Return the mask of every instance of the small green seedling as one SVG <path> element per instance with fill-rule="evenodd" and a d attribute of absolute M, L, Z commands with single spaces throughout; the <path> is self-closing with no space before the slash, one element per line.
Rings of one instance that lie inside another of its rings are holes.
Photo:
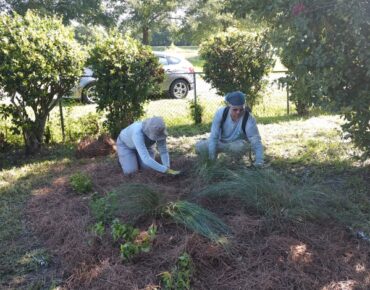
<path fill-rule="evenodd" d="M 90 177 L 83 173 L 77 173 L 73 175 L 72 175 L 70 179 L 70 183 L 74 191 L 81 194 L 83 193 L 87 193 L 92 191 L 93 184 L 90 178 Z"/>
<path fill-rule="evenodd" d="M 95 223 L 92 230 L 93 230 L 94 234 L 95 234 L 101 238 L 104 235 L 105 229 L 103 222 L 97 222 L 99 223 Z"/>

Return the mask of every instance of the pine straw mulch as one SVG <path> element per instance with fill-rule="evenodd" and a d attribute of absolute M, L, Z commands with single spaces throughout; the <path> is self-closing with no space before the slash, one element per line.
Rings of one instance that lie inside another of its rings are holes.
<path fill-rule="evenodd" d="M 30 227 L 53 256 L 54 266 L 58 276 L 64 280 L 63 289 L 157 289 L 160 272 L 172 270 L 178 257 L 186 250 L 193 260 L 194 272 L 192 279 L 192 289 L 328 289 L 370 289 L 369 261 L 370 249 L 369 244 L 353 237 L 342 228 L 333 224 L 301 224 L 278 221 L 267 221 L 257 215 L 247 212 L 238 205 L 237 201 L 227 200 L 212 203 L 205 201 L 204 205 L 221 217 L 235 231 L 230 247 L 226 250 L 191 232 L 167 220 L 157 221 L 158 234 L 150 252 L 137 255 L 131 263 L 122 263 L 119 256 L 119 246 L 114 244 L 107 234 L 103 239 L 94 238 L 89 228 L 94 222 L 88 206 L 90 196 L 77 196 L 69 186 L 69 175 L 62 175 L 44 187 L 35 192 L 27 207 L 27 215 Z M 189 173 L 181 178 L 171 178 L 149 171 L 130 177 L 124 177 L 117 163 L 92 161 L 73 170 L 83 170 L 93 178 L 96 191 L 103 194 L 119 184 L 132 182 L 146 184 L 171 195 L 185 196 L 198 187 L 194 182 L 194 176 Z M 174 168 L 186 168 L 190 173 L 192 163 L 190 159 L 176 159 Z M 147 227 L 148 223 L 136 225 L 143 229 Z"/>

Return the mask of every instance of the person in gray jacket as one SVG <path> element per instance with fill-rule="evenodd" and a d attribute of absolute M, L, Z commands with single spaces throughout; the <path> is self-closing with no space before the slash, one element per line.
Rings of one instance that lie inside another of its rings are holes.
<path fill-rule="evenodd" d="M 245 94 L 239 91 L 229 93 L 225 96 L 225 100 L 228 105 L 229 106 L 218 109 L 214 117 L 212 124 L 210 136 L 208 140 L 202 140 L 196 143 L 195 148 L 197 153 L 206 152 L 208 151 L 209 159 L 216 159 L 218 152 L 229 152 L 238 155 L 243 155 L 251 148 L 255 156 L 254 166 L 262 166 L 264 162 L 264 154 L 260 136 L 255 119 L 245 106 Z"/>
<path fill-rule="evenodd" d="M 166 143 L 167 132 L 165 124 L 161 117 L 153 117 L 132 124 L 121 131 L 116 142 L 118 158 L 124 174 L 130 174 L 135 172 L 142 168 L 146 169 L 150 168 L 159 172 L 173 175 L 177 175 L 181 172 L 170 169 L 170 160 Z M 154 145 L 155 143 L 160 154 L 161 164 L 155 161 Z"/>

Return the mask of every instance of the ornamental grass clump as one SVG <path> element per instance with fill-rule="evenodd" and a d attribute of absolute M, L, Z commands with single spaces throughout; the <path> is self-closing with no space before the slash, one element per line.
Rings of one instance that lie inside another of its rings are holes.
<path fill-rule="evenodd" d="M 322 189 L 307 185 L 295 186 L 289 183 L 284 176 L 280 175 L 269 169 L 246 169 L 233 171 L 225 168 L 225 180 L 211 184 L 199 192 L 193 194 L 197 197 L 218 198 L 236 198 L 240 200 L 243 205 L 260 213 L 270 217 L 282 217 L 300 221 L 305 220 L 326 220 L 332 218 L 341 220 L 342 218 L 335 214 L 340 208 L 350 207 L 347 201 L 345 204 L 332 194 L 326 193 Z"/>
<path fill-rule="evenodd" d="M 287 182 L 282 177 L 277 175 L 271 170 L 244 169 L 238 171 L 224 170 L 225 174 L 228 177 L 223 181 L 211 184 L 201 191 L 195 194 L 197 197 L 208 197 L 212 198 L 227 197 L 239 198 L 246 206 L 254 209 L 261 213 L 275 216 L 280 214 L 282 210 L 288 206 L 289 204 L 291 193 L 291 189 Z"/>
<path fill-rule="evenodd" d="M 227 241 L 227 237 L 230 236 L 231 232 L 228 226 L 219 219 L 216 215 L 209 211 L 203 208 L 196 204 L 185 201 L 179 201 L 175 202 L 172 202 L 167 205 L 165 209 L 165 213 L 171 217 L 175 222 L 183 224 L 187 228 L 196 232 L 202 235 L 219 244 L 223 244 Z"/>

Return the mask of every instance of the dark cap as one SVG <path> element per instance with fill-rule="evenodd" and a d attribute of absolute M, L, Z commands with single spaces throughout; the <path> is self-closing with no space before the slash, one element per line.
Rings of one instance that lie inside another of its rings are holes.
<path fill-rule="evenodd" d="M 236 106 L 241 106 L 245 104 L 245 97 L 246 95 L 240 91 L 234 91 L 236 92 L 231 92 L 225 95 L 225 100 L 229 105 Z"/>

